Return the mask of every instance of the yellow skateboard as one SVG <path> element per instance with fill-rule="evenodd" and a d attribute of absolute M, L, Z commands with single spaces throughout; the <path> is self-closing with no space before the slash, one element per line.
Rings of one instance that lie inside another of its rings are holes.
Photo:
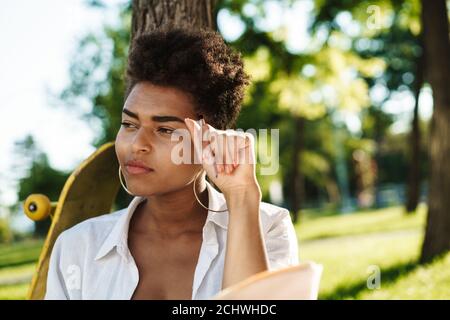
<path fill-rule="evenodd" d="M 45 295 L 49 260 L 55 241 L 61 232 L 89 218 L 110 212 L 120 186 L 118 171 L 119 166 L 114 147 L 114 142 L 104 144 L 79 165 L 79 166 L 70 176 L 64 186 L 57 202 L 51 202 L 45 195 L 39 194 L 30 195 L 24 202 L 24 210 L 26 215 L 33 220 L 38 221 L 50 217 L 52 222 L 39 258 L 37 268 L 34 274 L 28 295 L 28 299 L 43 299 Z"/>

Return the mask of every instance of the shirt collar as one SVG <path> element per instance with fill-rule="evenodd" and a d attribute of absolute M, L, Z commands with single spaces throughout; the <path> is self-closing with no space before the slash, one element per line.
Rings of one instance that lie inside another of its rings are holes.
<path fill-rule="evenodd" d="M 141 202 L 145 201 L 146 197 L 136 196 L 132 200 L 126 209 L 126 213 L 121 215 L 114 225 L 111 231 L 106 238 L 96 256 L 95 260 L 100 259 L 110 252 L 116 246 L 120 255 L 128 261 L 129 258 L 127 253 L 128 249 L 128 236 L 129 224 L 132 216 L 138 206 Z M 209 203 L 208 207 L 213 210 L 226 210 L 226 201 L 224 195 L 218 191 L 206 180 L 206 185 L 208 192 L 208 199 Z M 209 209 L 205 224 L 212 222 L 226 230 L 228 225 L 228 211 L 220 212 L 214 212 Z"/>

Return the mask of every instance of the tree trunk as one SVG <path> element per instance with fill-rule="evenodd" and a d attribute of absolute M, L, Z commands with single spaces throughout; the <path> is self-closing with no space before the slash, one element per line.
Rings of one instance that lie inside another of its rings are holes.
<path fill-rule="evenodd" d="M 292 177 L 291 184 L 292 182 L 291 193 L 291 208 L 293 213 L 293 217 L 294 223 L 298 221 L 299 217 L 299 211 L 301 207 L 303 178 L 300 168 L 300 155 L 303 148 L 303 139 L 304 119 L 297 115 L 294 119 L 294 137 L 293 154 L 292 163 L 293 167 L 292 172 Z"/>
<path fill-rule="evenodd" d="M 425 51 L 427 71 L 426 76 L 433 90 L 434 109 L 431 122 L 429 150 L 430 162 L 430 174 L 428 204 L 428 214 L 427 223 L 421 258 L 421 262 L 425 262 L 450 249 L 450 126 L 450 68 L 449 64 L 450 56 L 449 29 L 446 4 L 445 0 L 422 0 L 422 23 L 424 35 Z"/>
<path fill-rule="evenodd" d="M 423 54 L 417 60 L 414 91 L 415 89 L 415 103 L 412 124 L 412 129 L 410 137 L 411 156 L 408 173 L 407 195 L 406 208 L 407 213 L 415 212 L 419 202 L 420 194 L 420 185 L 421 181 L 420 172 L 420 142 L 421 138 L 419 123 L 419 98 L 424 79 L 423 78 L 424 69 L 423 62 Z"/>
<path fill-rule="evenodd" d="M 137 36 L 155 29 L 162 26 L 187 27 L 192 27 L 207 28 L 216 30 L 216 24 L 214 10 L 217 0 L 133 0 L 132 26 L 131 35 L 131 42 Z"/>
<path fill-rule="evenodd" d="M 217 30 L 217 24 L 216 22 L 217 12 L 215 11 L 218 0 L 132 0 L 132 13 L 131 32 L 130 47 L 135 38 L 144 33 L 150 32 L 162 26 L 169 27 L 179 27 L 183 28 L 190 27 Z M 207 177 L 208 181 L 213 184 Z"/>
<path fill-rule="evenodd" d="M 333 204 L 337 204 L 341 202 L 342 201 L 339 188 L 335 180 L 331 178 L 326 178 L 325 187 L 328 197 L 328 202 Z"/>

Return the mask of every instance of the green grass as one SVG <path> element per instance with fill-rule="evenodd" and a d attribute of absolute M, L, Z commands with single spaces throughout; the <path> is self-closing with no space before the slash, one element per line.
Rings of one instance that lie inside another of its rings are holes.
<path fill-rule="evenodd" d="M 409 272 L 403 274 L 394 282 L 388 283 L 379 290 L 365 291 L 360 292 L 356 297 L 358 299 L 443 299 L 447 300 L 450 299 L 450 253 L 447 254 L 434 260 L 433 262 L 422 266 L 417 265 Z"/>
<path fill-rule="evenodd" d="M 382 281 L 394 281 L 398 273 L 405 272 L 413 267 L 418 257 L 422 237 L 420 232 L 399 231 L 391 233 L 384 233 L 335 238 L 300 243 L 300 260 L 311 260 L 321 264 L 324 268 L 319 295 L 320 299 L 344 299 L 351 298 L 367 288 L 366 283 L 371 271 L 371 266 L 377 266 L 381 269 Z"/>
<path fill-rule="evenodd" d="M 422 266 L 417 263 L 420 253 L 426 216 L 426 207 L 422 204 L 415 214 L 406 215 L 401 207 L 395 207 L 373 211 L 367 211 L 353 214 L 337 215 L 320 214 L 317 218 L 312 214 L 307 214 L 302 223 L 296 226 L 297 234 L 300 242 L 299 251 L 301 260 L 311 260 L 322 264 L 324 268 L 319 295 L 319 299 L 450 299 L 450 253 L 446 256 L 436 260 L 429 264 Z M 369 289 L 367 285 L 368 278 L 373 274 L 373 266 L 377 266 L 381 273 L 381 287 L 377 289 Z"/>
<path fill-rule="evenodd" d="M 19 266 L 24 264 L 36 262 L 38 258 L 43 244 L 43 240 L 28 240 L 23 242 L 10 245 L 0 245 L 0 270 L 5 267 Z"/>
<path fill-rule="evenodd" d="M 319 214 L 318 217 L 307 211 L 304 215 L 303 221 L 296 226 L 297 233 L 300 241 L 352 235 L 409 229 L 422 229 L 424 225 L 426 217 L 426 206 L 422 204 L 418 208 L 417 212 L 409 215 L 405 214 L 402 207 L 392 207 L 383 209 L 357 212 L 350 214 L 340 214 L 331 216 Z"/>
<path fill-rule="evenodd" d="M 23 277 L 24 275 L 28 275 L 33 273 L 36 267 L 36 263 L 34 261 L 33 263 L 29 263 L 18 266 L 0 268 L 0 283 L 7 279 Z"/>
<path fill-rule="evenodd" d="M 409 215 L 404 214 L 403 209 L 398 207 L 340 215 L 333 215 L 329 212 L 316 213 L 308 212 L 302 219 L 302 223 L 295 226 L 300 243 L 299 247 L 301 260 L 312 260 L 324 266 L 319 295 L 319 299 L 450 299 L 450 253 L 438 258 L 426 265 L 419 265 L 417 261 L 419 257 L 427 208 L 422 204 L 416 213 Z M 11 245 L 0 245 L 0 299 L 25 299 L 30 282 L 1 285 L 7 279 L 26 280 L 33 272 L 43 241 L 28 241 L 23 243 Z M 372 266 L 377 266 L 381 272 L 381 287 L 377 289 L 368 289 L 367 280 L 372 274 Z"/>
<path fill-rule="evenodd" d="M 38 258 L 43 244 L 43 240 L 27 240 L 27 241 L 7 245 L 5 244 L 0 245 L 0 300 L 9 299 L 25 299 L 29 286 L 31 278 L 35 269 Z"/>
<path fill-rule="evenodd" d="M 24 300 L 26 297 L 30 283 L 24 283 L 22 284 L 4 286 L 0 286 L 0 300 Z"/>

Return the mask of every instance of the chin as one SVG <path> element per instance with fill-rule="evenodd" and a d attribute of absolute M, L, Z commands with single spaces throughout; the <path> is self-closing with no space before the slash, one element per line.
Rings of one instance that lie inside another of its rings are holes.
<path fill-rule="evenodd" d="M 128 188 L 133 195 L 135 196 L 139 196 L 143 197 L 146 196 L 150 196 L 155 195 L 161 192 L 161 190 L 157 190 L 153 188 L 149 188 L 148 184 L 147 186 L 131 186 Z"/>

